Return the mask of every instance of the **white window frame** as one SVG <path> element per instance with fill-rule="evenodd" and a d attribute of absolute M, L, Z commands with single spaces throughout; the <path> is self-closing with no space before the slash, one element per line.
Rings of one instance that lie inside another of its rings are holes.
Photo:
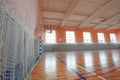
<path fill-rule="evenodd" d="M 83 32 L 83 37 L 84 43 L 92 43 L 91 34 L 90 32 Z"/>
<path fill-rule="evenodd" d="M 104 33 L 97 33 L 98 39 L 98 43 L 105 43 L 105 40 Z"/>
<path fill-rule="evenodd" d="M 75 43 L 75 32 L 73 31 L 66 31 L 66 43 Z"/>
<path fill-rule="evenodd" d="M 46 30 L 45 35 L 45 43 L 49 44 L 56 43 L 56 31 L 54 30 L 53 29 L 51 33 L 49 30 Z"/>
<path fill-rule="evenodd" d="M 110 33 L 110 39 L 111 43 L 117 43 L 116 36 L 116 34 L 114 33 Z"/>

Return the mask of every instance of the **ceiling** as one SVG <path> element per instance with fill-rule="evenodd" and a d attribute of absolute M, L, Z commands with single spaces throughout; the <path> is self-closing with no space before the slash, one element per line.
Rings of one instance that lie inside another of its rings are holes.
<path fill-rule="evenodd" d="M 42 18 L 40 22 L 41 22 L 43 26 L 48 27 L 46 26 L 57 27 L 69 27 L 74 26 L 76 28 L 86 28 L 91 27 L 95 29 L 100 28 L 104 28 L 108 30 L 110 30 L 120 28 L 120 0 L 40 0 L 40 2 L 41 8 L 39 9 L 41 13 L 40 15 Z"/>
<path fill-rule="evenodd" d="M 33 32 L 37 32 L 37 34 L 41 31 L 42 33 L 42 26 L 47 27 L 63 28 L 70 29 L 76 29 L 91 28 L 91 27 L 95 29 L 102 28 L 104 28 L 108 30 L 111 30 L 120 28 L 120 0 L 6 0 L 13 12 L 14 10 L 15 14 L 19 16 L 21 21 L 22 21 L 27 25 L 26 27 L 29 31 L 29 29 Z"/>

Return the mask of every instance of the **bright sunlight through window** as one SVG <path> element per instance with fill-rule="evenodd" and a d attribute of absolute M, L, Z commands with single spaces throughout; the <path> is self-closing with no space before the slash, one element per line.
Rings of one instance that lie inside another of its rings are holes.
<path fill-rule="evenodd" d="M 54 30 L 51 32 L 50 32 L 46 30 L 46 36 L 45 37 L 46 41 L 45 39 L 46 43 L 56 43 L 56 34 Z"/>
<path fill-rule="evenodd" d="M 75 43 L 75 35 L 74 31 L 66 31 L 66 42 L 69 43 Z"/>
<path fill-rule="evenodd" d="M 92 41 L 91 40 L 91 36 L 90 32 L 83 32 L 84 43 L 91 43 Z"/>
<path fill-rule="evenodd" d="M 104 35 L 105 34 L 101 33 L 96 34 L 98 35 L 98 42 L 101 43 L 105 43 Z"/>
<path fill-rule="evenodd" d="M 116 35 L 114 33 L 110 33 L 110 37 L 111 43 L 116 43 L 117 42 L 116 39 Z"/>

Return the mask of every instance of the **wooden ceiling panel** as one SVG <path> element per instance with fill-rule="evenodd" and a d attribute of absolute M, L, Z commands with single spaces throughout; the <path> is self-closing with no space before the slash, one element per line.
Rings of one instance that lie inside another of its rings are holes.
<path fill-rule="evenodd" d="M 98 25 L 93 28 L 96 28 L 103 27 L 104 29 L 104 25 L 108 24 L 120 19 L 120 14 L 118 14 L 102 22 Z"/>
<path fill-rule="evenodd" d="M 111 20 L 111 18 L 118 14 L 120 11 L 120 4 L 119 6 L 120 1 L 118 0 L 42 0 L 43 2 L 42 12 L 43 11 L 44 24 L 53 25 L 60 25 L 60 27 L 67 26 L 79 26 L 80 28 L 87 27 L 102 28 L 106 28 L 110 26 L 112 26 L 118 24 L 119 21 L 116 22 L 115 20 Z M 102 23 L 106 22 L 105 23 L 105 24 Z M 103 24 L 102 26 L 100 25 Z M 110 22 L 109 20 L 110 18 Z"/>
<path fill-rule="evenodd" d="M 90 3 L 98 4 L 99 6 L 99 4 L 102 5 L 106 4 L 108 2 L 112 0 L 83 0 Z"/>
<path fill-rule="evenodd" d="M 108 26 L 107 30 L 111 30 L 120 28 L 120 23 L 117 24 L 109 27 Z"/>
<path fill-rule="evenodd" d="M 55 19 L 61 19 L 62 20 L 64 16 L 64 13 L 56 12 L 47 11 L 43 11 L 43 16 L 44 18 Z"/>
<path fill-rule="evenodd" d="M 69 21 L 64 25 L 69 26 L 77 26 L 81 23 L 77 22 Z"/>
<path fill-rule="evenodd" d="M 92 23 L 96 23 L 97 24 L 101 23 L 104 19 L 102 18 L 97 18 L 92 21 L 90 22 Z"/>
<path fill-rule="evenodd" d="M 107 19 L 115 15 L 120 12 L 120 5 L 116 5 L 116 6 L 107 11 L 108 12 L 103 13 L 103 15 L 101 17 L 105 19 Z"/>
<path fill-rule="evenodd" d="M 92 14 L 103 5 L 109 1 L 111 0 L 98 0 L 100 1 L 96 0 L 82 0 L 80 4 L 79 2 L 79 6 L 75 9 L 75 13 L 79 13 L 86 14 L 89 16 Z"/>
<path fill-rule="evenodd" d="M 73 0 L 70 5 L 67 11 L 68 12 L 66 12 L 61 24 L 61 27 L 63 27 L 68 20 L 69 18 L 72 14 L 75 9 L 78 5 L 81 0 Z"/>
<path fill-rule="evenodd" d="M 44 21 L 52 23 L 56 22 L 60 23 L 62 21 L 57 20 L 53 20 L 45 19 Z"/>
<path fill-rule="evenodd" d="M 70 16 L 69 19 L 70 20 L 79 21 L 80 22 L 85 20 L 86 18 L 87 20 L 87 16 L 78 15 L 74 15 L 74 14 Z"/>
<path fill-rule="evenodd" d="M 72 0 L 43 0 L 43 10 L 57 11 L 60 12 L 66 12 Z"/>
<path fill-rule="evenodd" d="M 53 26 L 53 25 L 57 25 L 61 23 L 62 22 L 58 20 L 54 20 L 44 19 L 44 25 Z"/>
<path fill-rule="evenodd" d="M 79 4 L 81 5 L 79 6 L 75 9 L 74 13 L 78 13 L 87 14 L 89 16 L 95 12 L 98 8 L 90 6 L 84 5 Z"/>
<path fill-rule="evenodd" d="M 97 25 L 92 23 L 87 26 L 89 27 L 93 27 Z"/>
<path fill-rule="evenodd" d="M 111 25 L 106 25 L 108 24 L 104 25 L 98 28 L 106 28 L 110 26 Z"/>
<path fill-rule="evenodd" d="M 100 7 L 99 9 L 90 16 L 89 17 L 89 18 L 84 21 L 80 26 L 81 28 L 86 27 L 86 25 L 90 24 L 91 22 L 92 21 L 97 18 L 101 17 L 104 12 L 108 12 L 106 11 L 109 10 L 114 7 L 114 6 L 119 5 L 120 1 L 120 0 L 112 0 L 106 4 L 105 5 Z"/>
<path fill-rule="evenodd" d="M 112 26 L 119 23 L 120 23 L 120 20 L 116 20 L 116 21 L 110 23 L 108 24 Z"/>

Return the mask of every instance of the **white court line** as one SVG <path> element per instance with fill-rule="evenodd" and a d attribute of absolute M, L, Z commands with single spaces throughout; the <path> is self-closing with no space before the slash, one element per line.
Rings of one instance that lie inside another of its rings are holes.
<path fill-rule="evenodd" d="M 83 69 L 88 72 L 90 71 L 86 69 L 87 68 L 82 67 L 77 64 L 76 63 L 77 66 Z M 100 76 L 95 76 L 103 80 L 107 80 L 106 79 Z M 98 74 L 92 73 L 93 75 L 97 75 Z M 63 57 L 59 56 L 60 57 L 64 59 Z"/>
<path fill-rule="evenodd" d="M 100 76 L 95 76 L 103 80 L 107 80 L 106 79 Z M 83 69 L 88 72 L 90 71 L 78 65 L 77 66 Z M 97 75 L 98 74 L 92 73 L 93 75 Z"/>

